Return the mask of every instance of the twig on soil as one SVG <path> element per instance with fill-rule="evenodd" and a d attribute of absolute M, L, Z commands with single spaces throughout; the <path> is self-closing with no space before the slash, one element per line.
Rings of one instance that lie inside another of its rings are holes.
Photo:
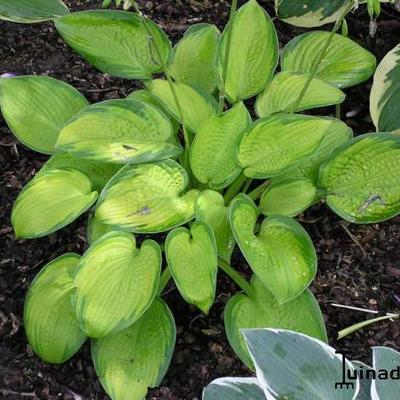
<path fill-rule="evenodd" d="M 334 303 L 331 303 L 332 306 L 340 308 L 348 309 L 352 310 L 357 311 L 374 314 L 378 314 L 379 312 L 379 311 L 367 309 L 351 306 Z"/>
<path fill-rule="evenodd" d="M 368 253 L 361 244 L 358 240 L 351 232 L 345 224 L 344 222 L 340 222 L 340 224 L 341 226 L 348 235 L 353 242 L 359 247 L 362 252 L 364 256 L 364 257 L 368 257 L 369 255 Z"/>
<path fill-rule="evenodd" d="M 38 398 L 35 392 L 19 392 L 11 390 L 5 389 L 0 389 L 0 393 L 4 395 L 4 396 L 11 395 L 25 397 L 31 397 L 37 399 L 39 399 Z"/>
<path fill-rule="evenodd" d="M 110 87 L 108 88 L 99 88 L 93 89 L 77 88 L 81 91 L 89 93 L 98 93 L 111 91 L 118 90 L 120 89 L 117 87 Z"/>

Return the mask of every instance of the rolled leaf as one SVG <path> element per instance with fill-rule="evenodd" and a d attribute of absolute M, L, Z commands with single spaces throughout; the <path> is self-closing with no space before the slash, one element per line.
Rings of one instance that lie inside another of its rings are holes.
<path fill-rule="evenodd" d="M 54 169 L 39 175 L 27 184 L 18 196 L 14 204 L 11 217 L 12 223 L 16 236 L 20 238 L 36 238 L 45 236 L 62 228 L 72 222 L 93 205 L 97 198 L 98 192 L 92 191 L 90 179 L 78 170 L 70 169 Z"/>
<path fill-rule="evenodd" d="M 250 297 L 243 294 L 236 294 L 229 301 L 225 309 L 225 328 L 229 342 L 237 355 L 249 368 L 254 369 L 254 365 L 246 346 L 242 333 L 242 329 L 271 328 L 288 329 L 306 334 L 326 342 L 327 340 L 323 317 L 317 302 L 312 294 L 308 289 L 295 299 L 283 305 L 279 305 L 258 278 L 253 275 L 252 282 L 252 286 L 254 289 L 254 295 Z"/>
<path fill-rule="evenodd" d="M 139 320 L 128 328 L 116 334 L 92 341 L 92 357 L 96 371 L 102 385 L 112 400 L 144 400 L 149 387 L 155 387 L 160 384 L 169 366 L 175 345 L 176 333 L 175 323 L 171 312 L 163 300 L 156 299 L 151 306 Z"/>
<path fill-rule="evenodd" d="M 67 253 L 46 264 L 31 284 L 26 297 L 24 311 L 24 328 L 30 345 L 35 353 L 46 362 L 59 364 L 65 362 L 77 352 L 86 339 L 86 335 L 79 327 L 71 301 L 74 290 L 73 280 L 80 258 L 79 254 Z"/>
<path fill-rule="evenodd" d="M 172 62 L 169 69 L 175 81 L 190 85 L 191 86 L 200 88 L 209 93 L 213 93 L 217 86 L 216 59 L 218 41 L 220 35 L 217 27 L 210 24 L 202 23 L 192 25 L 185 33 L 183 38 L 178 42 L 174 49 Z"/>
<path fill-rule="evenodd" d="M 103 224 L 98 221 L 92 213 L 89 217 L 87 227 L 87 235 L 88 241 L 90 245 L 94 243 L 97 240 L 106 234 L 110 232 L 115 231 L 115 228 L 109 225 Z"/>
<path fill-rule="evenodd" d="M 187 172 L 174 160 L 167 160 L 162 162 L 127 166 L 107 184 L 100 197 L 95 215 L 99 222 L 114 226 L 119 229 L 140 233 L 153 233 L 165 231 L 186 223 L 194 217 L 194 203 L 198 193 L 195 189 L 183 194 L 188 182 Z"/>
<path fill-rule="evenodd" d="M 190 231 L 183 227 L 175 229 L 168 234 L 165 245 L 165 250 L 169 268 L 179 291 L 184 299 L 189 303 L 194 305 L 207 314 L 214 301 L 215 296 L 218 264 L 218 259 L 217 248 L 214 234 L 210 226 L 203 222 L 196 222 L 190 227 Z"/>
<path fill-rule="evenodd" d="M 218 57 L 218 67 L 220 83 L 230 102 L 234 103 L 251 97 L 257 94 L 265 87 L 272 77 L 278 61 L 278 38 L 272 21 L 264 9 L 254 0 L 248 0 L 235 14 L 232 21 L 226 27 L 221 38 Z"/>
<path fill-rule="evenodd" d="M 388 132 L 400 129 L 400 44 L 390 51 L 383 59 L 376 70 L 370 96 L 370 110 L 373 121 L 378 131 Z"/>
<path fill-rule="evenodd" d="M 137 250 L 134 236 L 128 233 L 120 232 L 111 232 L 98 239 L 88 250 L 81 259 L 74 282 L 76 289 L 74 300 L 77 318 L 80 323 L 82 329 L 89 337 L 100 338 L 123 330 L 139 319 L 151 304 L 157 292 L 161 268 L 161 252 L 159 246 L 155 241 L 147 240 L 142 243 L 141 248 Z"/>
<path fill-rule="evenodd" d="M 227 112 L 215 116 L 206 121 L 196 135 L 191 148 L 191 152 L 190 156 L 192 171 L 196 178 L 201 182 L 207 184 L 210 188 L 221 189 L 227 187 L 235 180 L 242 170 L 236 159 L 237 145 L 242 132 L 246 128 L 251 124 L 251 117 L 243 103 L 239 103 Z"/>
<path fill-rule="evenodd" d="M 0 0 L 0 19 L 20 23 L 32 23 L 45 21 L 68 14 L 69 10 L 65 4 L 60 0 Z"/>
<path fill-rule="evenodd" d="M 344 88 L 354 86 L 368 79 L 374 72 L 376 65 L 376 61 L 375 56 L 352 40 L 339 34 L 334 34 L 333 38 L 330 44 L 327 52 L 323 59 L 319 64 L 315 77 L 320 78 L 333 85 L 340 88 Z M 318 60 L 321 50 L 329 39 L 330 32 L 322 31 L 313 31 L 298 36 L 291 40 L 284 48 L 281 60 L 281 66 L 283 71 L 290 71 L 306 73 L 311 72 L 313 66 Z"/>
<path fill-rule="evenodd" d="M 173 117 L 193 132 L 197 132 L 205 121 L 216 114 L 218 106 L 216 100 L 210 95 L 198 89 L 182 83 L 172 83 L 177 98 L 176 100 L 174 94 L 167 80 L 157 79 L 151 82 L 150 90 L 153 95 L 155 95 L 168 112 Z M 178 106 L 176 101 L 178 101 Z"/>
<path fill-rule="evenodd" d="M 77 90 L 65 83 L 49 77 L 31 76 L 23 76 L 10 78 L 0 78 L 0 106 L 5 120 L 16 137 L 26 146 L 38 152 L 49 154 L 55 153 L 55 144 L 61 130 L 67 121 L 88 105 L 87 101 Z"/>
<path fill-rule="evenodd" d="M 273 295 L 279 304 L 285 303 L 301 294 L 309 285 L 316 273 L 317 267 L 316 253 L 311 240 L 307 233 L 298 222 L 290 218 L 282 216 L 271 216 L 262 222 L 259 233 L 255 236 L 254 232 L 258 216 L 258 211 L 251 199 L 244 195 L 240 195 L 232 202 L 230 208 L 230 223 L 236 240 L 242 252 L 254 273 Z"/>
<path fill-rule="evenodd" d="M 181 147 L 173 135 L 173 128 L 167 116 L 150 104 L 126 99 L 122 100 L 111 100 L 93 105 L 85 109 L 66 125 L 61 132 L 57 142 L 57 148 L 83 158 L 99 161 L 124 164 L 129 163 L 141 163 L 165 159 L 178 155 L 181 151 Z"/>
<path fill-rule="evenodd" d="M 272 81 L 261 94 L 257 97 L 256 108 L 257 115 L 261 118 L 267 117 L 272 114 L 284 112 L 295 112 L 342 103 L 345 99 L 345 94 L 340 90 L 322 80 L 323 79 L 313 78 L 299 105 L 295 106 L 306 83 L 309 78 L 309 74 L 287 71 L 276 74 Z"/>
<path fill-rule="evenodd" d="M 400 136 L 388 133 L 373 133 L 360 136 L 346 143 L 334 152 L 331 159 L 321 168 L 319 184 L 326 192 L 327 203 L 332 210 L 346 220 L 356 223 L 374 223 L 386 220 L 395 216 L 400 213 L 400 187 L 398 179 L 400 172 Z"/>
<path fill-rule="evenodd" d="M 196 220 L 204 222 L 211 226 L 215 236 L 217 244 L 218 253 L 220 257 L 229 263 L 235 246 L 235 240 L 230 225 L 228 215 L 228 207 L 226 207 L 223 196 L 218 192 L 210 190 L 205 190 L 200 193 L 195 204 L 195 208 Z"/>
<path fill-rule="evenodd" d="M 55 22 L 56 28 L 67 43 L 90 63 L 101 71 L 118 77 L 132 79 L 151 79 L 153 74 L 162 71 L 162 63 L 167 63 L 172 53 L 171 45 L 166 35 L 156 24 L 149 20 L 145 22 L 152 35 L 151 40 L 142 19 L 139 15 L 129 12 L 105 10 L 93 10 L 76 12 L 58 19 Z M 159 50 L 163 60 L 159 61 L 155 45 Z"/>
<path fill-rule="evenodd" d="M 256 378 L 221 378 L 213 381 L 204 389 L 202 400 L 266 400 L 264 393 Z"/>
<path fill-rule="evenodd" d="M 325 135 L 330 127 L 335 123 L 336 119 L 304 115 L 286 114 L 282 114 L 256 121 L 245 131 L 239 147 L 238 156 L 239 164 L 245 169 L 244 174 L 249 177 L 261 179 L 275 176 L 283 173 L 286 169 L 296 166 L 312 155 L 319 147 Z"/>

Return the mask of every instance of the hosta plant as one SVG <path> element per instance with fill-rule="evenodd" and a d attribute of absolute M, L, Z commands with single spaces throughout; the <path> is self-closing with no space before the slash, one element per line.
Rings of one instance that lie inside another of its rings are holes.
<path fill-rule="evenodd" d="M 0 103 L 3 116 L 15 136 L 30 149 L 52 156 L 16 198 L 11 217 L 16 237 L 27 239 L 39 238 L 61 229 L 87 212 L 88 250 L 82 255 L 67 253 L 49 262 L 31 284 L 25 304 L 24 323 L 30 346 L 43 360 L 60 364 L 74 355 L 88 337 L 92 342 L 92 357 L 99 378 L 107 393 L 115 400 L 142 399 L 149 388 L 159 385 L 171 361 L 176 335 L 174 317 L 161 295 L 172 278 L 183 299 L 207 314 L 215 299 L 219 269 L 231 277 L 241 291 L 229 300 L 225 312 L 226 333 L 235 352 L 251 369 L 255 366 L 242 337 L 240 329 L 273 327 L 298 331 L 323 341 L 327 340 L 322 315 L 309 286 L 317 270 L 317 256 L 309 235 L 294 217 L 321 200 L 344 219 L 357 223 L 381 222 L 400 213 L 400 189 L 397 178 L 400 166 L 400 137 L 390 132 L 398 128 L 399 120 L 389 112 L 396 104 L 397 50 L 384 60 L 375 77 L 372 106 L 375 121 L 386 133 L 368 133 L 353 139 L 351 129 L 337 118 L 300 113 L 318 107 L 338 105 L 346 99 L 343 89 L 362 83 L 374 74 L 376 58 L 354 41 L 336 33 L 353 3 L 349 1 L 339 14 L 332 32 L 314 31 L 297 36 L 284 47 L 280 61 L 278 37 L 271 18 L 255 0 L 248 1 L 237 10 L 233 0 L 229 22 L 222 31 L 208 23 L 192 25 L 174 48 L 161 28 L 142 13 L 135 2 L 130 2 L 135 12 L 95 10 L 70 13 L 59 1 L 43 0 L 35 2 L 21 1 L 12 19 L 34 21 L 53 19 L 57 31 L 72 48 L 103 73 L 137 81 L 137 88 L 128 97 L 91 104 L 72 86 L 46 76 L 1 76 L 0 81 Z M 237 244 L 254 274 L 249 281 L 231 266 L 232 253 Z"/>

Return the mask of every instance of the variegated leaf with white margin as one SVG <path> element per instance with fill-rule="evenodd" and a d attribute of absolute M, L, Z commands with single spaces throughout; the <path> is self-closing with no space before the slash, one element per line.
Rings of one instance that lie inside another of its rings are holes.
<path fill-rule="evenodd" d="M 126 166 L 115 176 L 110 181 L 103 190 L 97 204 L 95 215 L 98 221 L 112 226 L 118 229 L 139 233 L 154 233 L 166 231 L 183 224 L 194 218 L 194 204 L 198 194 L 198 190 L 192 190 L 185 192 L 188 182 L 187 172 L 176 162 L 171 159 L 154 163 L 131 165 Z"/>
<path fill-rule="evenodd" d="M 203 391 L 202 400 L 264 400 L 266 399 L 265 395 L 256 378 L 220 378 L 211 382 Z"/>
<path fill-rule="evenodd" d="M 279 399 L 322 400 L 332 399 L 339 400 L 355 400 L 359 390 L 359 381 L 355 382 L 354 388 L 336 388 L 335 383 L 343 381 L 342 356 L 336 353 L 335 349 L 320 340 L 296 332 L 280 329 L 250 329 L 243 332 L 249 351 L 255 366 L 258 381 L 265 392 L 270 397 Z M 346 360 L 346 371 L 354 371 L 352 364 Z"/>
<path fill-rule="evenodd" d="M 370 96 L 370 110 L 373 121 L 378 131 L 383 132 L 388 132 L 400 129 L 400 44 L 387 54 L 378 66 L 376 70 Z"/>
<path fill-rule="evenodd" d="M 140 318 L 150 305 L 155 297 L 159 283 L 161 267 L 161 253 L 159 245 L 154 240 L 145 240 L 139 250 L 136 246 L 135 238 L 132 234 L 124 232 L 110 232 L 94 242 L 81 259 L 74 282 L 76 289 L 73 299 L 78 320 L 82 329 L 89 337 L 100 338 L 123 330 Z"/>
<path fill-rule="evenodd" d="M 86 175 L 79 171 L 74 169 L 53 169 L 40 174 L 29 182 L 20 193 L 15 201 L 12 212 L 11 219 L 16 236 L 20 238 L 36 238 L 45 236 L 62 228 L 73 221 L 92 206 L 98 197 L 98 193 L 92 190 L 92 184 L 90 180 Z"/>

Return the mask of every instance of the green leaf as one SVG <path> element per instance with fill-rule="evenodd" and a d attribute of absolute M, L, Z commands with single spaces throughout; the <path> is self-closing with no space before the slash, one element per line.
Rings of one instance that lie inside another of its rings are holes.
<path fill-rule="evenodd" d="M 190 230 L 182 227 L 175 229 L 168 234 L 165 245 L 165 250 L 169 268 L 179 291 L 184 299 L 189 303 L 194 305 L 207 314 L 213 303 L 215 298 L 218 263 L 217 245 L 214 234 L 210 226 L 203 222 L 196 222 L 190 226 Z"/>
<path fill-rule="evenodd" d="M 145 240 L 142 244 L 140 249 L 136 248 L 136 242 L 134 236 L 128 233 L 120 232 L 111 232 L 102 237 L 91 246 L 81 259 L 74 282 L 76 289 L 74 300 L 77 318 L 80 323 L 82 329 L 89 337 L 100 338 L 125 329 L 141 317 L 153 301 L 158 288 L 162 259 L 159 245 L 154 240 Z"/>
<path fill-rule="evenodd" d="M 211 117 L 216 115 L 218 107 L 216 100 L 210 95 L 198 89 L 182 83 L 172 83 L 178 101 L 179 107 L 178 106 L 173 92 L 167 80 L 157 79 L 151 82 L 150 89 L 151 93 L 156 96 L 166 110 L 177 120 L 185 125 L 189 129 L 194 132 L 198 131 L 203 123 Z"/>
<path fill-rule="evenodd" d="M 36 176 L 54 169 L 66 169 L 71 168 L 80 171 L 89 177 L 93 184 L 93 190 L 101 191 L 104 186 L 118 171 L 122 166 L 114 164 L 92 161 L 76 157 L 68 153 L 56 153 L 45 163 Z"/>
<path fill-rule="evenodd" d="M 150 40 L 142 19 L 137 14 L 121 11 L 99 10 L 77 12 L 60 18 L 55 21 L 56 28 L 67 43 L 90 63 L 101 71 L 118 77 L 132 79 L 151 79 L 154 73 L 161 72 L 162 68 L 158 58 L 155 46 L 159 48 L 164 63 L 168 62 L 172 52 L 171 44 L 163 31 L 152 21 L 146 20 L 147 26 L 151 33 L 154 40 Z"/>
<path fill-rule="evenodd" d="M 96 241 L 103 236 L 108 233 L 116 230 L 115 228 L 110 225 L 103 224 L 98 221 L 92 213 L 89 217 L 87 227 L 87 236 L 89 244 L 91 245 Z"/>
<path fill-rule="evenodd" d="M 312 155 L 319 147 L 326 133 L 337 120 L 331 118 L 317 117 L 305 115 L 287 114 L 282 114 L 255 121 L 244 133 L 238 152 L 238 159 L 241 166 L 245 169 L 244 174 L 248 177 L 256 178 L 260 179 L 272 177 L 282 173 L 288 168 L 296 166 Z"/>
<path fill-rule="evenodd" d="M 253 276 L 252 283 L 255 293 L 253 297 L 249 297 L 243 294 L 237 294 L 232 297 L 227 304 L 225 310 L 225 328 L 229 342 L 237 355 L 249 368 L 253 369 L 253 363 L 246 346 L 242 333 L 242 329 L 269 328 L 273 328 L 288 329 L 306 334 L 326 342 L 327 340 L 323 317 L 317 302 L 312 294 L 308 289 L 295 299 L 282 305 L 279 305 L 257 277 Z"/>
<path fill-rule="evenodd" d="M 210 225 L 216 238 L 218 253 L 220 257 L 229 263 L 235 246 L 235 240 L 230 225 L 228 217 L 228 207 L 226 207 L 223 196 L 218 192 L 210 190 L 205 190 L 200 193 L 195 204 L 196 221 L 202 221 Z"/>
<path fill-rule="evenodd" d="M 160 384 L 169 366 L 175 344 L 176 334 L 175 322 L 171 313 L 165 302 L 156 298 L 152 305 L 140 319 L 128 328 L 116 334 L 92 341 L 92 357 L 98 377 L 104 388 L 112 400 L 144 400 L 149 387 L 155 387 Z"/>
<path fill-rule="evenodd" d="M 298 215 L 304 211 L 318 200 L 317 195 L 317 190 L 312 181 L 306 178 L 283 178 L 275 181 L 266 189 L 261 198 L 259 208 L 262 213 L 266 215 L 280 215 L 294 217 Z"/>
<path fill-rule="evenodd" d="M 332 41 L 324 58 L 319 64 L 316 74 L 316 78 L 320 78 L 337 87 L 342 88 L 354 86 L 368 79 L 374 72 L 376 65 L 376 61 L 375 56 L 350 39 L 339 34 L 334 34 Z M 282 70 L 307 73 L 311 72 L 312 67 L 318 58 L 322 49 L 329 39 L 330 32 L 322 31 L 314 31 L 305 33 L 294 38 L 284 48 L 281 60 Z"/>
<path fill-rule="evenodd" d="M 378 131 L 387 132 L 400 129 L 400 44 L 386 55 L 376 70 L 370 96 L 370 108 L 373 121 Z"/>
<path fill-rule="evenodd" d="M 242 132 L 246 128 L 251 124 L 251 117 L 243 103 L 239 103 L 231 109 L 224 113 L 212 117 L 203 124 L 201 128 L 197 133 L 191 148 L 190 158 L 192 171 L 195 177 L 201 182 L 206 184 L 210 187 L 216 189 L 221 189 L 227 187 L 235 180 L 242 170 L 236 159 L 237 145 Z"/>
<path fill-rule="evenodd" d="M 0 19 L 20 23 L 32 23 L 45 21 L 68 14 L 69 10 L 65 4 L 60 0 L 0 0 Z"/>
<path fill-rule="evenodd" d="M 194 217 L 194 203 L 199 191 L 193 190 L 183 193 L 188 183 L 187 172 L 177 163 L 171 159 L 156 163 L 127 166 L 108 183 L 100 196 L 95 215 L 99 222 L 111 225 L 117 228 L 138 233 L 155 233 L 169 230 L 187 222 Z"/>
<path fill-rule="evenodd" d="M 45 236 L 58 230 L 69 224 L 93 205 L 97 198 L 98 192 L 92 191 L 90 179 L 78 170 L 70 169 L 54 169 L 39 175 L 29 182 L 19 194 L 14 204 L 11 217 L 12 223 L 16 236 L 20 238 L 36 238 Z"/>
<path fill-rule="evenodd" d="M 212 381 L 204 390 L 202 400 L 266 400 L 265 395 L 256 378 L 222 378 Z"/>
<path fill-rule="evenodd" d="M 174 49 L 172 62 L 169 69 L 171 74 L 176 81 L 195 87 L 197 87 L 209 93 L 213 93 L 217 86 L 216 59 L 218 41 L 220 35 L 217 27 L 213 25 L 204 23 L 191 25 L 185 33 L 183 38 L 178 42 Z"/>
<path fill-rule="evenodd" d="M 232 22 L 227 25 L 221 37 L 218 58 L 218 68 L 220 85 L 224 90 L 230 102 L 234 103 L 252 97 L 260 92 L 265 87 L 272 77 L 278 62 L 278 38 L 272 21 L 264 9 L 254 0 L 250 0 L 241 7 L 235 14 Z"/>
<path fill-rule="evenodd" d="M 332 210 L 346 220 L 356 223 L 375 223 L 389 219 L 400 213 L 400 187 L 398 179 L 400 172 L 400 136 L 388 133 L 372 133 L 360 136 L 346 143 L 334 152 L 331 159 L 321 168 L 319 186 L 325 190 L 327 203 Z"/>
<path fill-rule="evenodd" d="M 258 210 L 250 198 L 244 195 L 239 195 L 230 205 L 230 223 L 236 240 L 242 252 L 253 271 L 274 296 L 279 304 L 285 303 L 301 294 L 309 285 L 316 273 L 317 267 L 316 253 L 312 242 L 307 233 L 298 222 L 288 217 L 280 216 L 272 216 L 264 220 L 257 235 L 254 232 L 258 216 Z"/>
<path fill-rule="evenodd" d="M 306 28 L 317 27 L 330 23 L 332 23 L 339 19 L 349 4 L 349 0 L 304 0 L 300 2 L 291 0 L 275 0 L 275 7 L 278 18 L 292 25 Z"/>
<path fill-rule="evenodd" d="M 178 155 L 182 150 L 180 145 L 173 136 L 173 128 L 167 116 L 150 104 L 136 101 L 122 99 L 124 100 L 111 100 L 92 105 L 84 110 L 65 126 L 60 135 L 57 142 L 57 148 L 71 153 L 77 156 L 98 161 L 111 162 L 124 164 L 129 163 L 142 163 L 164 159 Z"/>
<path fill-rule="evenodd" d="M 0 105 L 4 118 L 16 137 L 26 146 L 36 151 L 50 155 L 56 151 L 54 147 L 61 129 L 70 118 L 87 106 L 87 101 L 77 90 L 65 83 L 49 77 L 35 76 L 22 76 L 10 78 L 0 78 Z"/>
<path fill-rule="evenodd" d="M 287 71 L 276 74 L 272 81 L 261 94 L 257 97 L 256 108 L 257 115 L 261 118 L 270 116 L 272 114 L 283 112 L 295 112 L 342 103 L 345 99 L 345 94 L 340 90 L 320 79 L 316 78 L 312 79 L 307 90 L 298 107 L 293 109 L 306 83 L 309 78 L 309 74 Z"/>
<path fill-rule="evenodd" d="M 25 302 L 24 313 L 24 327 L 30 345 L 35 353 L 46 362 L 59 364 L 65 362 L 77 352 L 86 339 L 85 334 L 80 330 L 71 301 L 74 290 L 73 280 L 80 257 L 79 255 L 72 253 L 67 253 L 46 264 L 30 285 Z"/>

